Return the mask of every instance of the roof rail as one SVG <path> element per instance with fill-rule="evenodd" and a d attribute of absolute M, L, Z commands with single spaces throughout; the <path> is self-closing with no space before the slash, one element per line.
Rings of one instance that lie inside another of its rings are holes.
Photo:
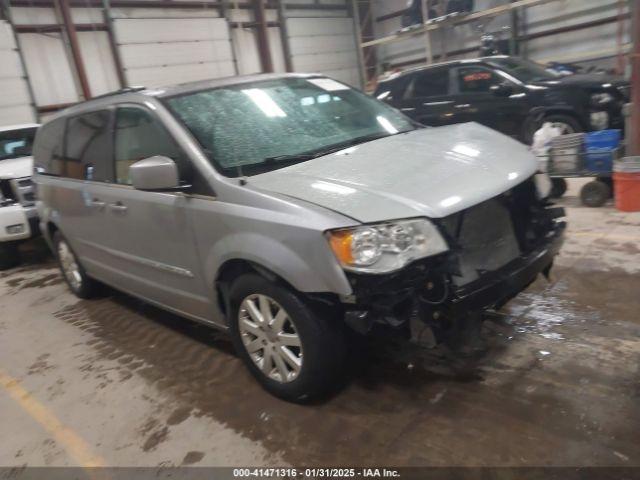
<path fill-rule="evenodd" d="M 103 98 L 121 94 L 141 91 L 146 90 L 146 86 L 132 86 L 128 87 L 125 87 L 121 89 L 110 92 L 93 97 L 90 100 L 100 99 Z"/>

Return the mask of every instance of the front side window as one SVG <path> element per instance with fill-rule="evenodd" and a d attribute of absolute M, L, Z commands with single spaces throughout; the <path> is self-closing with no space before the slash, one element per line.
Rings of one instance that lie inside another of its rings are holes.
<path fill-rule="evenodd" d="M 131 165 L 143 159 L 158 155 L 168 157 L 174 160 L 181 171 L 187 163 L 181 151 L 165 129 L 151 113 L 142 108 L 134 107 L 120 107 L 117 111 L 115 129 L 115 164 L 116 182 L 120 184 L 130 184 L 130 169 Z"/>
<path fill-rule="evenodd" d="M 524 83 L 536 81 L 556 80 L 562 75 L 546 69 L 543 65 L 527 60 L 515 57 L 497 57 L 491 59 L 490 63 L 504 70 Z"/>
<path fill-rule="evenodd" d="M 414 80 L 407 91 L 408 97 L 424 97 L 443 96 L 449 94 L 449 70 L 446 68 L 439 68 L 437 69 L 431 69 L 416 75 Z"/>
<path fill-rule="evenodd" d="M 37 128 L 34 127 L 0 132 L 0 160 L 30 156 L 32 153 L 32 148 Z"/>
<path fill-rule="evenodd" d="M 217 169 L 227 176 L 251 175 L 310 160 L 321 155 L 377 138 L 416 129 L 412 121 L 396 110 L 345 85 L 327 78 L 286 78 L 206 90 L 168 98 L 166 102 L 170 109 L 189 129 Z"/>
<path fill-rule="evenodd" d="M 68 121 L 66 135 L 66 144 L 63 171 L 63 175 L 69 178 L 97 181 L 108 181 L 110 177 L 110 160 L 111 156 L 110 113 L 107 109 L 71 117 Z"/>
<path fill-rule="evenodd" d="M 491 87 L 504 82 L 504 79 L 492 70 L 481 67 L 462 67 L 457 69 L 456 75 L 458 83 L 458 88 L 460 93 L 483 93 L 490 92 Z"/>

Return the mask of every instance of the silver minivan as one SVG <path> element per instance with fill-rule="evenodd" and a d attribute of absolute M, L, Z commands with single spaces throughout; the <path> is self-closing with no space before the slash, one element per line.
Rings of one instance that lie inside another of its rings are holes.
<path fill-rule="evenodd" d="M 426 129 L 390 107 L 342 83 L 320 75 L 285 74 L 219 79 L 159 89 L 132 88 L 91 100 L 63 111 L 41 128 L 35 141 L 34 156 L 41 228 L 56 255 L 68 285 L 78 297 L 88 298 L 99 281 L 190 319 L 229 331 L 241 358 L 265 389 L 285 399 L 300 400 L 316 396 L 334 385 L 344 363 L 350 331 L 365 334 L 382 324 L 425 346 L 462 337 L 480 323 L 483 311 L 498 308 L 543 273 L 548 273 L 562 243 L 564 211 L 548 203 L 549 178 L 536 172 L 536 161 L 523 144 L 475 123 Z"/>

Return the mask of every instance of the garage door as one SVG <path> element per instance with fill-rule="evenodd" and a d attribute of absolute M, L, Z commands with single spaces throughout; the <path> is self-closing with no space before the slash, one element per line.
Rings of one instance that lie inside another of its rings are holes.
<path fill-rule="evenodd" d="M 235 71 L 227 21 L 221 18 L 131 18 L 129 19 L 114 19 L 115 33 L 119 46 L 128 85 L 159 86 L 234 75 Z"/>
<path fill-rule="evenodd" d="M 293 67 L 296 72 L 317 72 L 322 73 L 354 86 L 359 86 L 360 82 L 355 40 L 351 18 L 319 18 L 288 18 L 287 24 Z"/>
<path fill-rule="evenodd" d="M 19 55 L 16 49 L 15 41 L 11 27 L 7 21 L 0 21 L 0 64 L 2 68 L 0 72 L 0 114 L 0 126 L 35 122 L 35 117 L 27 84 L 23 71 Z"/>

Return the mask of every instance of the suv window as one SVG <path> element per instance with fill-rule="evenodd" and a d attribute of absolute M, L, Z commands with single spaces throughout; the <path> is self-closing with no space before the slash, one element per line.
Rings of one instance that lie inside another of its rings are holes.
<path fill-rule="evenodd" d="M 189 163 L 181 150 L 173 140 L 168 132 L 151 113 L 140 107 L 121 107 L 117 109 L 115 135 L 115 162 L 116 182 L 120 184 L 131 184 L 129 171 L 132 164 L 140 160 L 157 155 L 169 157 L 176 162 L 183 180 L 186 176 Z"/>
<path fill-rule="evenodd" d="M 22 129 L 0 132 L 0 161 L 6 159 L 22 157 L 31 155 L 33 142 L 36 132 L 36 128 L 24 128 Z"/>
<path fill-rule="evenodd" d="M 110 181 L 111 140 L 110 129 L 110 113 L 107 109 L 71 117 L 68 121 L 67 127 L 64 169 L 64 176 L 76 179 L 99 181 Z"/>
<path fill-rule="evenodd" d="M 495 72 L 487 68 L 472 66 L 467 67 L 461 67 L 456 70 L 456 75 L 458 86 L 458 91 L 461 93 L 476 93 L 489 92 L 492 85 L 493 86 L 501 83 L 505 80 Z"/>
<path fill-rule="evenodd" d="M 415 75 L 414 79 L 407 91 L 405 98 L 418 97 L 427 97 L 448 95 L 449 91 L 449 70 L 446 68 L 441 68 L 437 69 L 430 69 Z"/>
<path fill-rule="evenodd" d="M 62 155 L 63 151 L 64 137 L 66 118 L 60 118 L 47 123 L 38 129 L 33 151 L 34 161 L 35 166 L 40 173 L 55 175 L 61 175 L 63 171 Z"/>

